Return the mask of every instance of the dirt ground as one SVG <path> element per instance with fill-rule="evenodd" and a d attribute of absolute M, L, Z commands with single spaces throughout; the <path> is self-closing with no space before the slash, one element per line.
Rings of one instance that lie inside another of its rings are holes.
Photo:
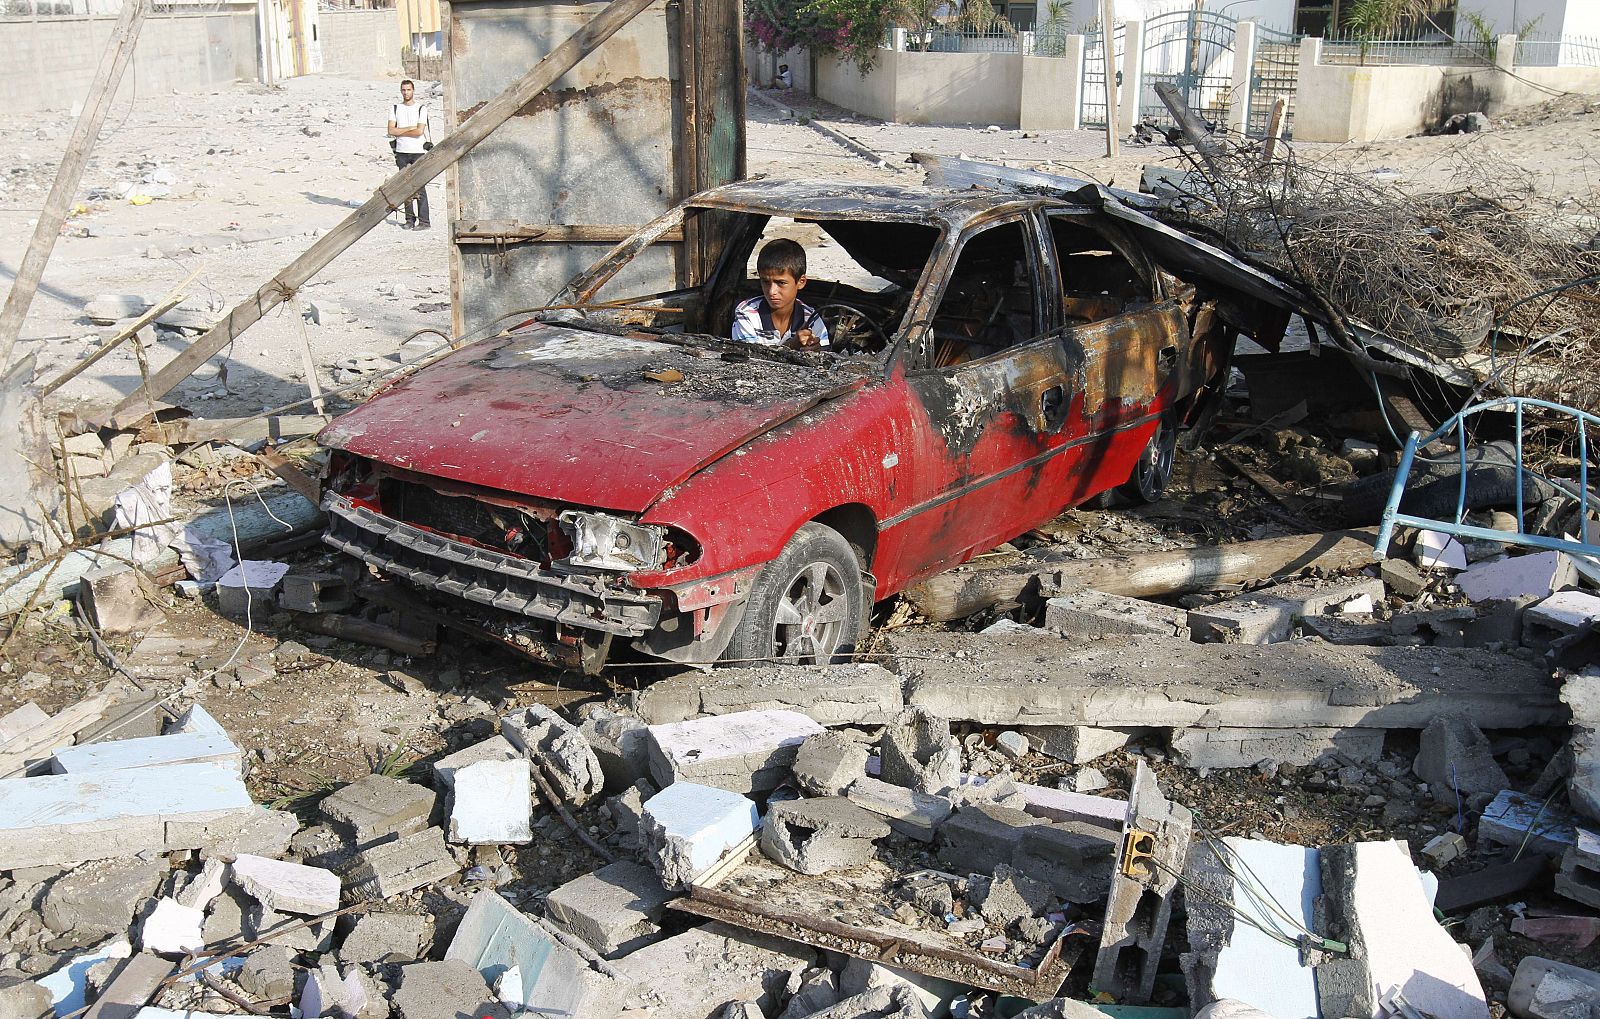
<path fill-rule="evenodd" d="M 227 306 L 248 293 L 366 198 L 394 166 L 381 129 L 399 79 L 294 78 L 274 90 L 248 84 L 208 93 L 144 97 L 114 114 L 85 175 L 80 211 L 60 241 L 24 331 L 23 349 L 37 354 L 43 379 L 75 363 L 113 330 L 85 323 L 81 306 L 98 294 L 138 294 L 157 299 L 198 271 L 191 292 Z M 250 629 L 168 589 L 164 637 L 186 642 L 189 663 L 147 684 L 159 697 L 204 703 L 247 752 L 251 791 L 263 802 L 306 812 L 328 789 L 374 770 L 405 772 L 492 732 L 495 717 L 519 703 L 567 705 L 619 695 L 671 670 L 656 665 L 623 670 L 604 682 L 577 680 L 449 635 L 437 655 L 423 660 L 295 630 L 285 614 Z M 1183 165 L 1170 146 L 1125 146 L 1120 158 L 1107 161 L 1099 133 L 992 130 L 986 125 L 923 127 L 874 123 L 787 93 L 750 102 L 749 163 L 752 173 L 915 183 L 921 175 L 901 163 L 912 150 L 968 156 L 1136 187 L 1142 164 Z M 1403 837 L 1415 849 L 1454 822 L 1454 806 L 1421 798 L 1409 776 L 1415 735 L 1392 736 L 1383 765 L 1340 776 L 1337 768 L 1197 774 L 1174 766 L 1157 745 L 1139 745 L 1095 763 L 1123 796 L 1139 754 L 1156 763 L 1166 790 L 1217 832 L 1312 844 L 1355 838 Z M 324 387 L 338 384 L 332 367 L 345 358 L 412 352 L 405 342 L 418 328 L 449 328 L 443 182 L 431 186 L 434 228 L 428 233 L 399 230 L 397 218 L 367 236 L 305 292 L 321 322 L 305 327 Z M 1303 159 L 1334 159 L 1422 187 L 1448 187 L 1453 168 L 1483 152 L 1520 165 L 1547 195 L 1591 192 L 1594 145 L 1600 144 L 1600 103 L 1568 98 L 1479 136 L 1411 139 L 1367 145 L 1298 147 Z M 1283 534 L 1293 523 L 1280 505 L 1204 452 L 1183 455 L 1171 497 L 1137 512 L 1074 511 L 1016 544 L 1046 542 L 1084 556 Z M 168 398 L 206 417 L 245 415 L 305 397 L 298 321 L 281 308 L 247 333 L 214 369 L 184 384 Z M 107 668 L 60 610 L 37 616 L 0 651 L 0 714 L 29 699 L 54 712 L 107 680 Z M 9 276 L 19 262 L 71 126 L 65 115 L 22 115 L 0 121 L 0 270 Z M 534 845 L 506 853 L 523 893 L 547 890 L 599 863 L 555 818 L 546 816 Z M 104 402 L 138 383 L 138 362 L 126 348 L 56 393 L 54 406 Z M 1494 932 L 1507 967 L 1528 952 L 1585 962 L 1585 956 L 1504 933 L 1512 915 L 1495 907 L 1467 923 Z M 1560 733 L 1521 733 L 1515 783 L 1530 783 L 1565 736 Z M 878 167 L 775 108 L 772 103 L 838 129 L 883 155 Z M 136 206 L 118 195 L 158 169 L 171 172 L 171 193 Z M 1019 775 L 1050 784 L 1075 770 L 1035 755 Z M 111 643 L 117 659 L 136 663 L 151 650 L 137 637 Z M 181 349 L 174 339 L 147 351 L 151 369 Z M 314 549 L 294 556 L 296 563 L 335 562 Z M 599 810 L 579 819 L 599 832 L 607 821 Z M 878 620 L 908 621 L 889 606 Z"/>

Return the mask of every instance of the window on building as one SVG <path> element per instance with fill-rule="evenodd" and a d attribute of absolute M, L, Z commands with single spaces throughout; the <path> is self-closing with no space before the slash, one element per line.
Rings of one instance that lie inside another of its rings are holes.
<path fill-rule="evenodd" d="M 1344 18 L 1353 0 L 1296 0 L 1294 29 L 1297 34 L 1327 38 L 1345 35 Z M 1400 37 L 1426 38 L 1432 36 L 1454 37 L 1458 4 L 1451 0 L 1428 15 L 1402 20 L 1394 34 Z"/>

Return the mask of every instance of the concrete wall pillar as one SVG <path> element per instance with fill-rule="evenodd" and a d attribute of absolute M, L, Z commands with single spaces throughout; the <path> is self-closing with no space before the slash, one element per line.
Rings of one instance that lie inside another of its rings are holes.
<path fill-rule="evenodd" d="M 1122 81 L 1118 91 L 1119 106 L 1117 123 L 1120 134 L 1126 136 L 1131 134 L 1138 122 L 1143 93 L 1144 22 L 1140 20 L 1124 21 L 1124 51 L 1122 57 Z"/>
<path fill-rule="evenodd" d="M 1233 53 L 1234 59 L 1227 128 L 1241 137 L 1247 133 L 1252 99 L 1254 65 L 1256 49 L 1257 25 L 1249 21 L 1240 21 L 1236 25 Z"/>
<path fill-rule="evenodd" d="M 894 26 L 891 31 L 891 49 L 896 52 L 907 52 L 907 30 L 899 26 Z"/>
<path fill-rule="evenodd" d="M 1516 34 L 1502 34 L 1497 37 L 1494 59 L 1495 65 L 1498 69 L 1508 72 L 1514 70 L 1518 38 Z"/>
<path fill-rule="evenodd" d="M 1066 37 L 1062 59 L 1066 64 L 1067 85 L 1063 92 L 1063 99 L 1068 129 L 1073 130 L 1081 129 L 1081 122 L 1087 39 L 1081 33 Z"/>

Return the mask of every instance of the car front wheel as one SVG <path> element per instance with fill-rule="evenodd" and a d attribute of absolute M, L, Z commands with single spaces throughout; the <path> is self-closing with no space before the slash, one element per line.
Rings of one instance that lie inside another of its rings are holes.
<path fill-rule="evenodd" d="M 1140 456 L 1127 482 L 1118 489 L 1119 494 L 1134 502 L 1155 503 L 1163 497 L 1173 474 L 1177 433 L 1176 425 L 1164 414 L 1158 421 L 1157 427 Z"/>
<path fill-rule="evenodd" d="M 727 662 L 776 661 L 800 664 L 825 664 L 849 658 L 865 627 L 867 608 L 859 563 L 849 543 L 836 531 L 819 523 L 806 523 L 797 531 L 777 557 L 763 568 L 747 603 L 745 612 L 723 656 Z"/>

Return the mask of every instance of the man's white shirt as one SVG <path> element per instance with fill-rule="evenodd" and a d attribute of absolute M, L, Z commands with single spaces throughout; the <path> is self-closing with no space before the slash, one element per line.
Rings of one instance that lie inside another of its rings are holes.
<path fill-rule="evenodd" d="M 392 104 L 391 119 L 397 128 L 405 129 L 427 125 L 427 106 L 421 102 L 409 105 L 402 103 Z M 418 154 L 425 152 L 424 145 L 426 135 L 418 137 L 400 136 L 395 139 L 395 152 Z"/>

